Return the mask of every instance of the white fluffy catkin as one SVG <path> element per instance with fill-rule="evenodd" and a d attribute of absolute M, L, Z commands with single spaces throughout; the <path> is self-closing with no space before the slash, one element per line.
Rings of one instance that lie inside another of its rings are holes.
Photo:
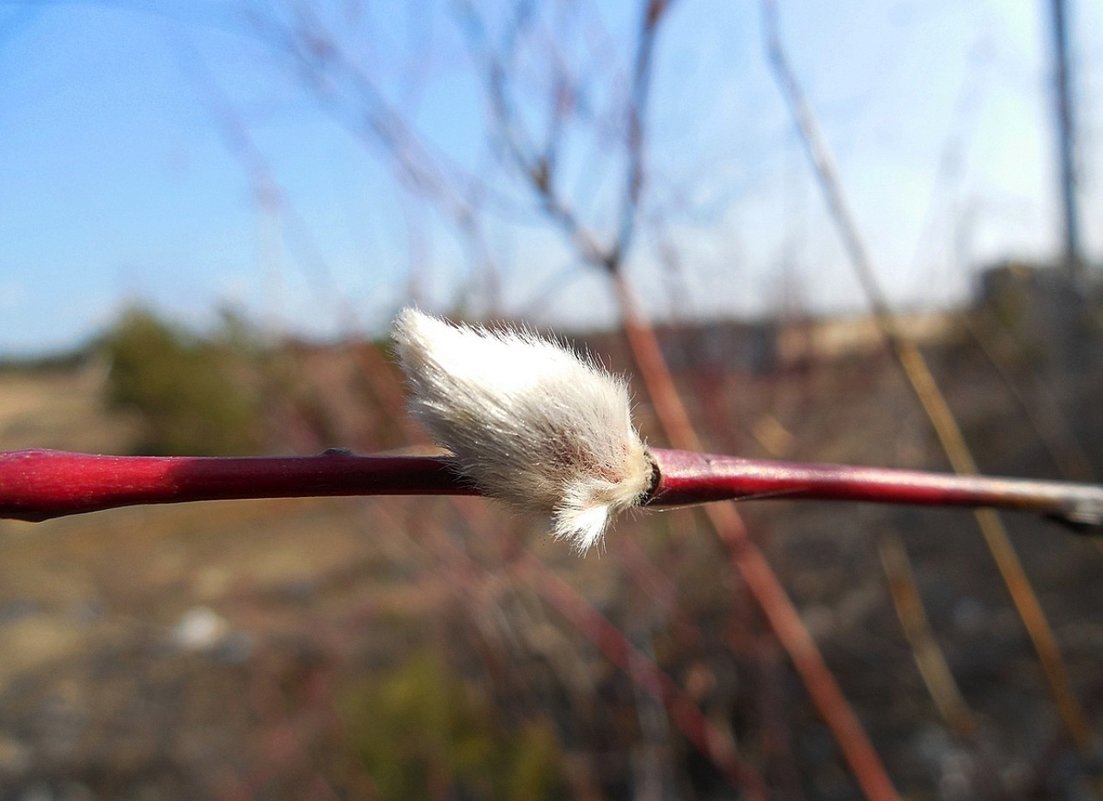
<path fill-rule="evenodd" d="M 408 307 L 395 320 L 393 335 L 401 365 L 411 387 L 410 411 L 425 425 L 438 444 L 456 454 L 463 473 L 484 493 L 520 509 L 551 514 L 554 536 L 571 540 L 581 553 L 599 541 L 614 514 L 640 504 L 652 483 L 652 464 L 644 444 L 631 422 L 627 384 L 562 345 L 525 330 L 456 326 Z"/>

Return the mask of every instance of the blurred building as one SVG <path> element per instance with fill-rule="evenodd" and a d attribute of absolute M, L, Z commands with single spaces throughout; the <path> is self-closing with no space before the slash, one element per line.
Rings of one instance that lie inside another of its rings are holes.
<path fill-rule="evenodd" d="M 1103 321 L 1103 283 L 1095 280 L 1086 291 L 1077 286 L 1066 271 L 1051 265 L 1017 260 L 1006 260 L 992 265 L 981 272 L 974 298 L 973 312 L 987 316 L 1011 335 L 1023 347 L 1056 369 L 1076 369 L 1101 356 Z"/>

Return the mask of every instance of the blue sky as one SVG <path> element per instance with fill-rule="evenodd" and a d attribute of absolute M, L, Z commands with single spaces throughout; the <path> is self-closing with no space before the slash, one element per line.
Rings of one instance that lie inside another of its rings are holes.
<path fill-rule="evenodd" d="M 38 353 L 74 345 L 106 324 L 128 303 L 142 301 L 181 321 L 201 326 L 219 306 L 231 305 L 271 328 L 321 336 L 378 331 L 412 293 L 428 307 L 491 311 L 479 260 L 438 203 L 408 189 L 387 154 L 364 131 L 365 104 L 346 75 L 309 76 L 277 41 L 268 22 L 288 19 L 288 8 L 278 1 L 0 2 L 0 354 Z M 960 299 L 975 263 L 1007 256 L 1045 258 L 1056 248 L 1057 224 L 1047 82 L 1048 36 L 1043 2 L 842 0 L 831 4 L 803 0 L 780 4 L 785 42 L 839 163 L 842 179 L 889 294 L 902 305 Z M 862 304 L 763 56 L 758 3 L 680 0 L 659 39 L 650 112 L 648 219 L 662 224 L 645 230 L 632 254 L 631 273 L 652 314 L 758 314 L 786 298 L 817 310 L 858 309 Z M 317 2 L 318 22 L 407 123 L 449 180 L 475 176 L 496 196 L 479 212 L 484 256 L 492 258 L 501 296 L 493 309 L 554 325 L 608 324 L 616 314 L 603 279 L 581 267 L 488 142 L 485 94 L 475 73 L 456 2 L 382 3 Z M 549 1 L 541 25 L 561 58 L 586 79 L 597 125 L 570 131 L 562 155 L 564 192 L 599 233 L 614 224 L 608 205 L 618 168 L 603 121 L 626 71 L 635 21 L 627 3 L 604 3 L 583 14 Z M 1082 120 L 1082 216 L 1090 256 L 1103 258 L 1103 9 L 1084 1 L 1073 5 Z M 518 63 L 518 105 L 530 123 L 541 119 L 548 82 L 538 47 Z M 494 37 L 508 3 L 493 3 L 485 17 Z"/>

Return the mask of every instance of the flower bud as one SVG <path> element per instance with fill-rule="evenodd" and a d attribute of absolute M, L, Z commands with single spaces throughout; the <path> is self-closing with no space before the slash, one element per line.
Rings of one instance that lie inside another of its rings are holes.
<path fill-rule="evenodd" d="M 631 420 L 627 383 L 562 345 L 524 329 L 456 326 L 409 307 L 398 316 L 392 331 L 398 355 L 411 390 L 410 409 L 440 445 L 455 454 L 462 471 L 483 493 L 501 499 L 517 509 L 550 514 L 555 538 L 569 539 L 581 553 L 598 542 L 614 515 L 641 503 L 653 483 L 653 464 Z"/>

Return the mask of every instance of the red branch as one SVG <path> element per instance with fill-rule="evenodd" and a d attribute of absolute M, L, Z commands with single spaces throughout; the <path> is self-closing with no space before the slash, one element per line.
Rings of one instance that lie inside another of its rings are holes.
<path fill-rule="evenodd" d="M 0 517 L 33 521 L 124 506 L 214 500 L 353 495 L 382 495 L 477 494 L 476 490 L 455 477 L 451 458 L 443 457 L 354 456 L 341 451 L 306 457 L 170 457 L 93 455 L 41 449 L 0 453 Z"/>
<path fill-rule="evenodd" d="M 305 457 L 170 457 L 93 455 L 49 450 L 26 450 L 0 453 L 0 517 L 33 521 L 130 505 L 256 498 L 365 495 L 472 495 L 480 492 L 459 475 L 454 458 L 443 456 L 356 456 L 340 451 Z M 658 449 L 651 451 L 661 477 L 648 505 L 669 506 L 733 499 L 803 499 L 857 501 L 935 506 L 988 506 L 1035 511 L 1078 525 L 1103 525 L 1103 486 L 1004 478 L 977 477 L 877 468 L 779 462 Z"/>
<path fill-rule="evenodd" d="M 997 507 L 1030 511 L 1048 515 L 1074 525 L 1103 526 L 1103 486 L 1064 482 L 947 474 L 886 468 L 758 460 L 673 450 L 652 449 L 661 477 L 650 504 L 666 506 L 735 499 L 785 499 L 854 501 L 931 506 Z"/>

